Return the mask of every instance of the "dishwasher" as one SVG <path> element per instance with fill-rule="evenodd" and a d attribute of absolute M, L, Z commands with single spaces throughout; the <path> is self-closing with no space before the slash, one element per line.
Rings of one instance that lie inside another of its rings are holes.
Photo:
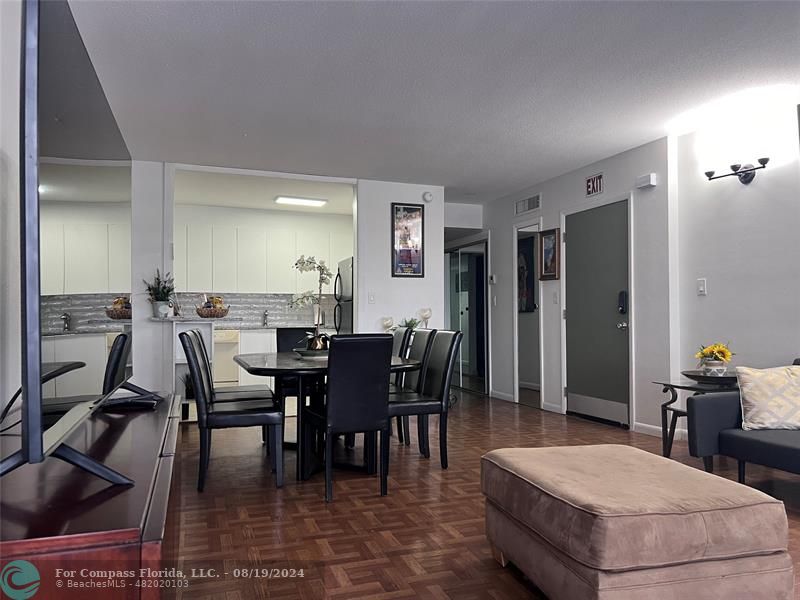
<path fill-rule="evenodd" d="M 214 384 L 215 387 L 235 386 L 239 384 L 239 367 L 234 361 L 234 356 L 239 353 L 239 330 L 214 330 L 213 376 Z"/>

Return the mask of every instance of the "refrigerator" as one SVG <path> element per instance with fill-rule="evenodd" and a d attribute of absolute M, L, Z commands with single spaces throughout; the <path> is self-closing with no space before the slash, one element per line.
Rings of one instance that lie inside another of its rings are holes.
<path fill-rule="evenodd" d="M 334 297 L 336 304 L 334 311 L 334 326 L 337 334 L 344 334 L 353 333 L 354 302 L 353 285 L 354 281 L 353 276 L 353 257 L 339 261 L 337 274 L 334 283 Z"/>

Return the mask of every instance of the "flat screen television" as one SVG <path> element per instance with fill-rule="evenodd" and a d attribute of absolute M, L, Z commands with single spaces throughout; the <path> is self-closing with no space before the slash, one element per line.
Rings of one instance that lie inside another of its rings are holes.
<path fill-rule="evenodd" d="M 97 196 L 98 181 L 113 181 L 123 192 L 105 195 L 118 201 L 127 188 L 129 213 L 130 181 L 130 157 L 66 0 L 47 1 L 27 0 L 23 3 L 20 123 L 20 167 L 21 309 L 22 325 L 21 348 L 22 366 L 21 407 L 14 415 L 19 424 L 20 448 L 0 461 L 0 477 L 27 463 L 39 463 L 51 457 L 63 460 L 115 484 L 133 484 L 130 479 L 71 447 L 66 440 L 88 417 L 105 406 L 121 387 L 146 392 L 126 382 L 129 371 L 123 370 L 110 380 L 98 383 L 98 393 L 64 403 L 64 413 L 43 415 L 42 312 L 43 304 L 40 263 L 43 255 L 41 217 L 54 206 L 65 215 L 75 210 L 75 196 L 85 202 L 93 192 Z M 60 290 L 63 299 L 76 290 Z M 93 187 L 81 188 L 91 178 Z M 125 209 L 113 206 L 118 214 Z"/>

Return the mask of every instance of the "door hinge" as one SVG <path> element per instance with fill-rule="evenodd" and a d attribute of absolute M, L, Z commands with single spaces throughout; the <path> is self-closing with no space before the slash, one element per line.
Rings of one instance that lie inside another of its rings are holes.
<path fill-rule="evenodd" d="M 563 387 L 563 396 L 566 397 L 568 396 L 568 391 L 567 387 Z"/>
<path fill-rule="evenodd" d="M 564 309 L 562 311 L 562 318 L 565 319 L 567 318 L 567 311 L 568 310 Z"/>
<path fill-rule="evenodd" d="M 564 245 L 566 242 L 566 233 L 564 230 L 561 235 L 561 240 Z"/>

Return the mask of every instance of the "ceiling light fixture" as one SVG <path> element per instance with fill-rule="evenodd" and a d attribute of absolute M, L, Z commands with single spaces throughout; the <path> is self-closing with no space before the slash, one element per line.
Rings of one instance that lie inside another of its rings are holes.
<path fill-rule="evenodd" d="M 328 200 L 283 196 L 279 196 L 275 198 L 275 203 L 280 204 L 313 207 L 321 207 L 327 204 Z"/>
<path fill-rule="evenodd" d="M 769 158 L 766 157 L 757 159 L 760 166 L 755 167 L 751 164 L 747 164 L 743 165 L 739 164 L 734 164 L 730 165 L 731 173 L 727 173 L 723 175 L 719 175 L 715 176 L 715 171 L 711 170 L 704 173 L 709 181 L 716 179 L 732 176 L 737 176 L 740 182 L 746 185 L 752 182 L 755 177 L 755 171 L 766 168 Z"/>

